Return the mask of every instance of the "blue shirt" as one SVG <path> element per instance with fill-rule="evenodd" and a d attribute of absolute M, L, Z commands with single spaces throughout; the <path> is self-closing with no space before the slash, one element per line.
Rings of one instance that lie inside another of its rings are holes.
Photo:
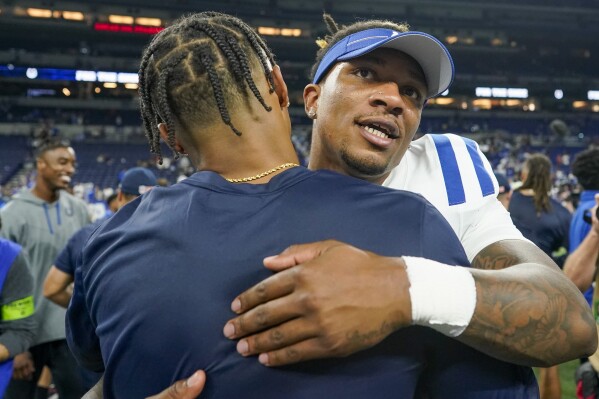
<path fill-rule="evenodd" d="M 200 172 L 180 183 L 167 188 L 156 188 L 126 206 L 95 232 L 84 250 L 83 263 L 75 279 L 75 290 L 67 318 L 68 340 L 73 353 L 83 365 L 99 370 L 105 368 L 104 398 L 141 398 L 158 392 L 197 369 L 204 369 L 209 377 L 202 398 L 409 398 L 414 396 L 418 383 L 434 397 L 447 397 L 447 392 L 462 398 L 537 398 L 536 382 L 530 369 L 500 362 L 428 328 L 412 326 L 400 330 L 372 348 L 343 359 L 326 359 L 278 368 L 268 368 L 260 365 L 255 357 L 245 359 L 235 351 L 236 342 L 226 339 L 222 332 L 225 323 L 234 316 L 229 306 L 233 297 L 272 274 L 262 264 L 263 257 L 278 253 L 290 245 L 333 238 L 385 256 L 422 256 L 452 265 L 468 265 L 467 257 L 450 226 L 428 202 L 416 194 L 388 189 L 328 171 L 311 172 L 299 167 L 282 172 L 264 185 L 232 184 L 213 172 Z"/>
<path fill-rule="evenodd" d="M 72 276 L 74 276 L 78 257 L 81 255 L 84 246 L 88 239 L 96 228 L 107 219 L 101 219 L 80 229 L 70 238 L 66 246 L 61 251 L 55 260 L 54 264 L 59 270 Z"/>
<path fill-rule="evenodd" d="M 599 190 L 584 190 L 580 196 L 580 201 L 577 209 L 573 215 L 570 227 L 570 232 L 569 236 L 570 242 L 570 246 L 569 251 L 572 252 L 579 246 L 591 229 L 591 225 L 587 223 L 583 220 L 583 215 L 585 210 L 592 209 L 596 204 L 594 197 L 599 194 Z M 593 288 L 592 286 L 583 294 L 590 306 L 592 304 L 593 292 Z"/>

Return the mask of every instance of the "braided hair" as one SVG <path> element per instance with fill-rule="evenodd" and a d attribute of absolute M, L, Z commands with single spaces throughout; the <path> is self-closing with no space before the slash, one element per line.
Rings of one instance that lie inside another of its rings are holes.
<path fill-rule="evenodd" d="M 597 147 L 592 149 L 588 149 L 579 153 L 575 158 L 572 164 L 572 173 L 577 179 L 579 184 L 586 190 L 599 190 L 599 150 Z"/>
<path fill-rule="evenodd" d="M 239 137 L 242 133 L 233 125 L 229 109 L 243 100 L 248 100 L 251 93 L 266 111 L 270 111 L 253 78 L 252 71 L 261 68 L 269 86 L 269 94 L 275 91 L 272 68 L 275 63 L 273 54 L 255 31 L 242 21 L 232 16 L 215 12 L 203 12 L 181 18 L 155 36 L 143 53 L 139 71 L 139 90 L 142 119 L 151 150 L 162 163 L 158 123 L 165 122 L 168 133 L 168 143 L 172 150 L 175 146 L 175 121 L 188 131 L 193 126 L 201 126 L 213 122 L 218 116 Z"/>
<path fill-rule="evenodd" d="M 319 65 L 326 53 L 332 46 L 347 36 L 354 33 L 368 29 L 379 28 L 391 29 L 400 32 L 405 32 L 409 31 L 409 25 L 406 23 L 398 23 L 388 20 L 367 20 L 355 22 L 349 25 L 345 25 L 339 26 L 329 14 L 323 13 L 323 19 L 330 34 L 316 40 L 317 45 L 321 48 L 317 51 L 317 56 L 315 62 L 311 68 L 310 79 L 313 80 Z"/>
<path fill-rule="evenodd" d="M 529 171 L 526 179 L 519 190 L 532 189 L 534 193 L 533 201 L 537 213 L 548 212 L 551 208 L 551 204 L 549 198 L 549 192 L 551 188 L 551 170 L 552 164 L 548 157 L 542 154 L 533 154 L 525 161 L 525 168 Z"/>

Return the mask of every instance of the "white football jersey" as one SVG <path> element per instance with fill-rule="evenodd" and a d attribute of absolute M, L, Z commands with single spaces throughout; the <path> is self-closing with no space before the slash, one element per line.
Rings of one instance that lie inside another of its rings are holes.
<path fill-rule="evenodd" d="M 453 228 L 461 242 L 470 261 L 485 247 L 500 240 L 513 239 L 526 240 L 514 225 L 508 212 L 497 199 L 498 185 L 490 164 L 475 141 L 453 134 L 428 134 L 412 142 L 400 163 L 391 173 L 382 185 L 392 188 L 404 190 L 421 194 L 439 210 Z"/>

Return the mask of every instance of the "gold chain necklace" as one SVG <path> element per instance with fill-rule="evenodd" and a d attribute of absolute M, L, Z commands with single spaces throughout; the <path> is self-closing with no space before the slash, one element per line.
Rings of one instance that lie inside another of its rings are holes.
<path fill-rule="evenodd" d="M 285 163 L 261 173 L 253 176 L 241 178 L 225 178 L 228 182 L 235 183 L 247 182 L 259 179 L 280 170 L 287 168 L 299 166 L 298 164 L 294 163 Z"/>

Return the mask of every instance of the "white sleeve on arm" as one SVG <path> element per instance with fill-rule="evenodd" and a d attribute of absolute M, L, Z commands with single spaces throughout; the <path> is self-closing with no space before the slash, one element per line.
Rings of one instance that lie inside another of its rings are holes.
<path fill-rule="evenodd" d="M 464 248 L 469 261 L 472 261 L 477 254 L 486 247 L 491 244 L 503 240 L 509 240 L 514 239 L 528 241 L 520 232 L 513 223 L 509 213 L 497 199 L 495 196 L 485 197 L 481 202 L 482 205 L 462 216 L 471 220 L 464 220 L 464 229 L 460 238 L 462 244 Z"/>

